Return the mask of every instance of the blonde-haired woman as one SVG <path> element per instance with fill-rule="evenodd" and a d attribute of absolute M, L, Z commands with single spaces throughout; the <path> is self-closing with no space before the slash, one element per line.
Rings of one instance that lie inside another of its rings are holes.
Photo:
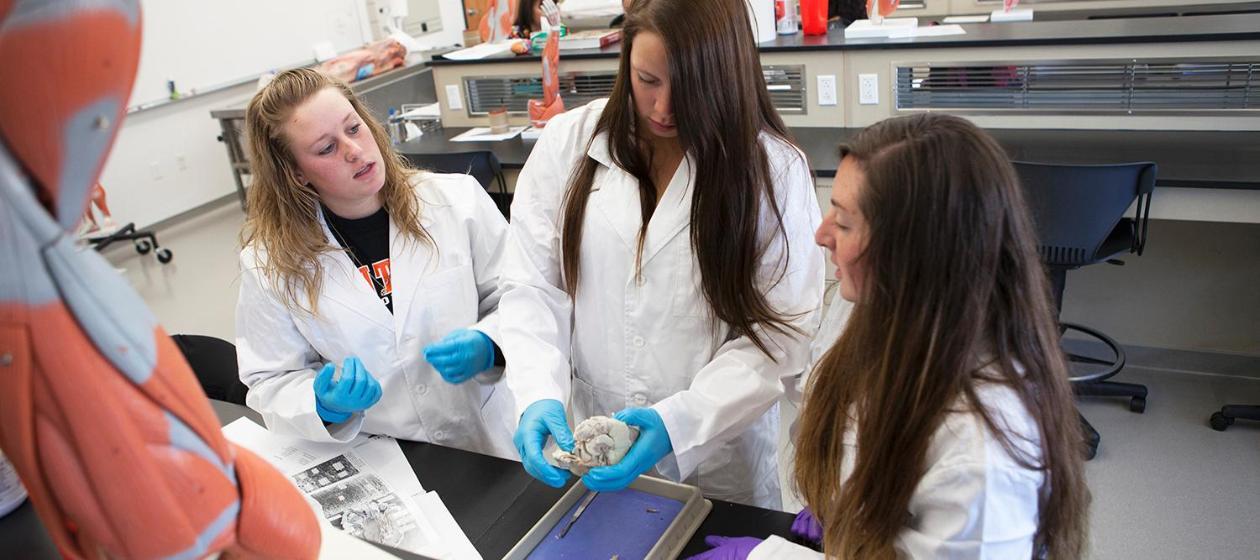
<path fill-rule="evenodd" d="M 345 84 L 307 68 L 281 73 L 254 97 L 246 111 L 253 170 L 241 256 L 242 274 L 236 326 L 240 376 L 249 389 L 247 405 L 260 412 L 271 430 L 317 441 L 348 441 L 362 431 L 511 456 L 511 399 L 490 374 L 501 360 L 496 347 L 499 265 L 507 224 L 476 180 L 464 175 L 441 175 L 413 170 L 389 145 L 384 131 Z"/>

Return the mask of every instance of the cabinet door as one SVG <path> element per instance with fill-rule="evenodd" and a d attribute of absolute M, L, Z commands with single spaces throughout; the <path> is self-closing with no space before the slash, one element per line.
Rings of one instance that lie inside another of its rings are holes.
<path fill-rule="evenodd" d="M 465 29 L 476 31 L 477 30 L 481 20 L 488 8 L 492 0 L 464 0 L 464 14 L 466 25 Z M 512 0 L 503 0 L 506 1 L 514 1 Z"/>

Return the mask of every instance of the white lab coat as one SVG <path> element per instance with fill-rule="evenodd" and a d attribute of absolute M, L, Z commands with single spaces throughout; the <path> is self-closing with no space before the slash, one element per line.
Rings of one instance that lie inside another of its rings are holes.
<path fill-rule="evenodd" d="M 469 381 L 459 385 L 447 384 L 423 357 L 422 349 L 458 328 L 475 328 L 498 342 L 499 269 L 506 238 L 506 222 L 482 187 L 469 176 L 420 173 L 412 181 L 420 200 L 421 223 L 432 239 L 430 245 L 406 239 L 390 220 L 390 247 L 393 315 L 342 250 L 321 255 L 324 272 L 317 316 L 289 312 L 260 267 L 267 255 L 252 245 L 241 252 L 242 276 L 236 319 L 238 361 L 242 380 L 249 388 L 247 404 L 262 415 L 270 430 L 316 441 L 350 441 L 361 431 L 515 458 L 511 435 L 515 428 L 514 401 L 502 382 Z M 357 356 L 383 387 L 379 403 L 347 421 L 326 427 L 315 411 L 313 377 L 326 361 L 340 366 L 348 356 Z M 337 245 L 320 213 L 319 219 L 330 244 Z"/>
<path fill-rule="evenodd" d="M 778 399 L 783 393 L 783 380 L 805 369 L 823 287 L 823 260 L 812 236 L 821 219 L 811 175 L 803 155 L 793 147 L 763 135 L 789 245 L 774 237 L 756 277 L 770 304 L 805 334 L 767 335 L 775 361 L 760 352 L 748 337 L 735 337 L 726 324 L 712 325 L 688 231 L 695 168 L 687 157 L 670 182 L 650 222 L 643 248 L 641 278 L 635 278 L 635 255 L 641 222 L 637 179 L 611 163 L 606 133 L 587 143 L 606 101 L 601 99 L 557 117 L 549 123 L 517 180 L 504 273 L 505 292 L 501 301 L 503 348 L 508 360 L 507 381 L 517 399 L 519 413 L 541 398 L 568 402 L 574 422 L 627 408 L 651 406 L 662 416 L 674 451 L 656 466 L 659 475 L 697 485 L 710 497 L 773 508 L 781 506 L 777 465 Z M 581 284 L 574 303 L 562 289 L 559 212 L 570 174 L 581 156 L 587 155 L 600 162 L 585 215 L 581 253 Z M 767 209 L 761 218 L 763 236 L 771 236 L 773 217 Z M 786 251 L 787 269 L 780 267 Z"/>
<path fill-rule="evenodd" d="M 979 416 L 958 406 L 934 433 L 925 462 L 927 468 L 909 501 L 909 519 L 894 543 L 899 557 L 918 559 L 1032 559 L 1033 539 L 1037 530 L 1039 497 L 1044 479 L 1043 473 L 1020 466 L 987 428 Z M 1034 420 L 1012 389 L 996 384 L 986 384 L 977 389 L 979 401 L 993 416 L 998 426 L 1006 426 L 1017 449 L 1035 462 L 1040 460 L 1040 435 Z M 824 555 L 773 535 L 753 550 L 748 560 L 781 559 L 792 560 L 821 559 Z M 856 435 L 851 429 L 845 438 L 847 449 L 841 475 L 845 480 L 852 473 L 856 450 Z"/>

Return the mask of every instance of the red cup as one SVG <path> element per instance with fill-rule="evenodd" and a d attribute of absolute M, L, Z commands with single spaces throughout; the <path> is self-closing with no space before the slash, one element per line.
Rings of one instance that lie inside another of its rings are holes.
<path fill-rule="evenodd" d="M 802 22 L 802 28 L 805 35 L 825 35 L 827 32 L 828 8 L 828 4 L 827 0 L 800 0 L 800 7 Z"/>

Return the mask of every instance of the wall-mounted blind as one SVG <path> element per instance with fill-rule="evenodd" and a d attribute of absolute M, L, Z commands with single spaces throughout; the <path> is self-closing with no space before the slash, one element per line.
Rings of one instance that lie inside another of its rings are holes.
<path fill-rule="evenodd" d="M 1260 56 L 1254 59 L 1099 60 L 938 63 L 910 63 L 895 65 L 894 94 L 898 111 L 947 110 L 965 112 L 1115 112 L 1138 113 L 1254 111 L 1260 109 Z"/>

